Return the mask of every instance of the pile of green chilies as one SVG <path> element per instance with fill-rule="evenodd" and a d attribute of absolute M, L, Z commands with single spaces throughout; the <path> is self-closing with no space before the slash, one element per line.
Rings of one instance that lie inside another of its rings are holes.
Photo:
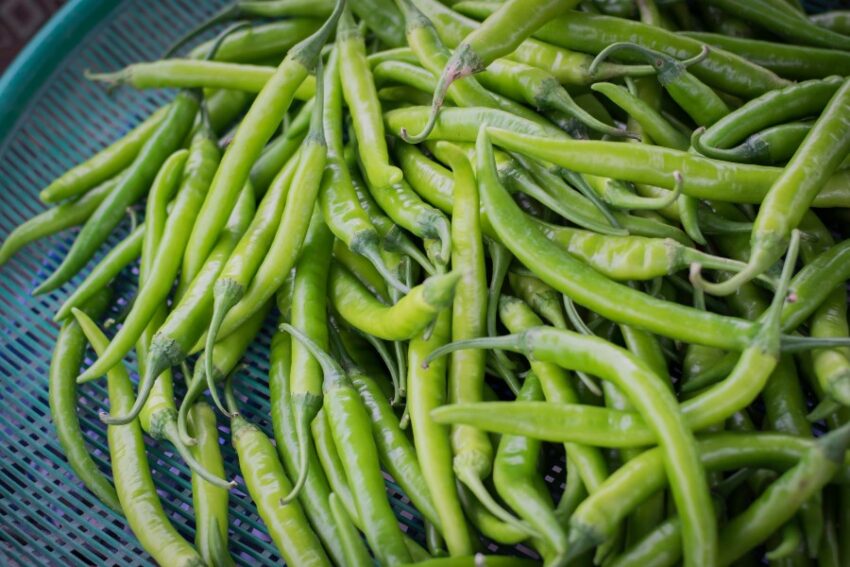
<path fill-rule="evenodd" d="M 228 546 L 228 490 L 217 422 L 227 420 L 242 479 L 274 544 L 288 565 L 581 565 L 626 566 L 850 565 L 850 351 L 846 286 L 850 269 L 850 11 L 807 16 L 797 0 L 526 0 L 441 2 L 432 0 L 237 0 L 182 39 L 171 52 L 215 26 L 219 34 L 182 57 L 142 63 L 88 77 L 115 86 L 179 89 L 176 97 L 115 143 L 59 177 L 39 193 L 49 208 L 8 234 L 0 249 L 0 265 L 33 240 L 81 225 L 61 265 L 33 293 L 65 293 L 49 379 L 51 415 L 69 463 L 87 487 L 125 519 L 143 547 L 163 566 L 234 565 Z M 196 538 L 189 543 L 175 529 L 162 507 L 147 461 L 143 434 L 172 445 L 191 471 Z M 240 361 L 270 315 L 279 321 L 268 353 L 272 438 L 239 413 Z M 105 377 L 108 383 L 107 429 L 112 471 L 106 476 L 87 452 L 77 415 L 77 384 Z M 138 292 L 119 320 L 98 322 L 111 301 L 110 282 L 139 260 Z M 388 501 L 384 472 L 402 489 L 425 523 L 425 542 L 407 536 Z M 88 265 L 130 210 L 132 229 L 96 266 Z M 538 559 L 483 554 L 487 541 L 534 550 Z M 552 494 L 549 470 L 565 455 L 565 487 Z M 136 390 L 122 361 L 134 349 L 139 364 Z M 185 397 L 174 399 L 174 369 L 187 380 Z M 80 372 L 89 344 L 96 360 Z M 72 291 L 67 285 L 78 273 L 86 276 Z"/>

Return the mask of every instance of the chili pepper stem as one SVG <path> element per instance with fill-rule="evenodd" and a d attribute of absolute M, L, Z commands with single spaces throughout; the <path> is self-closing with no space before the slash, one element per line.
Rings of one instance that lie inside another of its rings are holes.
<path fill-rule="evenodd" d="M 227 314 L 239 301 L 244 293 L 243 286 L 228 278 L 217 281 L 214 290 L 214 300 L 213 313 L 206 338 L 204 358 L 208 388 L 215 404 L 225 416 L 231 417 L 219 398 L 213 377 L 213 352 L 219 329 Z"/>
<path fill-rule="evenodd" d="M 179 437 L 182 443 L 188 446 L 193 446 L 197 444 L 197 440 L 190 435 L 188 429 L 188 421 L 189 413 L 196 400 L 201 394 L 206 384 L 205 374 L 206 373 L 204 364 L 197 363 L 188 385 L 186 393 L 178 410 L 177 425 Z M 216 374 L 214 382 L 218 379 L 220 373 L 215 369 Z"/>
<path fill-rule="evenodd" d="M 237 1 L 225 7 L 202 23 L 190 30 L 171 45 L 163 55 L 161 59 L 167 59 L 171 57 L 182 47 L 196 37 L 220 23 L 238 18 L 242 15 Z"/>
<path fill-rule="evenodd" d="M 234 480 L 228 481 L 221 478 L 207 470 L 202 464 L 195 459 L 188 447 L 181 438 L 178 431 L 175 417 L 172 413 L 170 417 L 166 418 L 162 426 L 162 437 L 166 439 L 174 446 L 181 458 L 193 472 L 197 473 L 202 478 L 213 485 L 221 488 L 228 489 L 235 487 L 238 483 Z"/>
<path fill-rule="evenodd" d="M 778 242 L 764 243 L 760 245 L 757 241 L 753 247 L 749 261 L 744 269 L 740 270 L 732 277 L 722 282 L 716 283 L 705 280 L 701 274 L 701 265 L 692 263 L 690 274 L 690 281 L 696 287 L 715 296 L 727 296 L 733 294 L 743 285 L 759 276 L 770 267 L 777 256 Z"/>
<path fill-rule="evenodd" d="M 439 347 L 431 352 L 422 362 L 422 368 L 427 369 L 432 361 L 436 359 L 456 351 L 464 349 L 502 349 L 522 353 L 524 353 L 524 337 L 528 331 L 522 333 L 493 337 L 482 337 L 462 340 L 449 343 Z"/>
<path fill-rule="evenodd" d="M 480 465 L 476 465 L 475 461 L 480 459 L 480 455 L 466 455 L 461 459 L 455 458 L 453 468 L 458 478 L 490 513 L 501 521 L 527 533 L 531 538 L 539 535 L 525 523 L 514 516 L 495 500 L 485 485 L 479 473 Z"/>
<path fill-rule="evenodd" d="M 483 63 L 475 51 L 468 44 L 463 44 L 455 50 L 440 76 L 434 92 L 431 108 L 427 122 L 421 132 L 415 135 L 410 135 L 406 128 L 401 129 L 401 136 L 407 143 L 414 144 L 420 143 L 426 139 L 433 129 L 438 118 L 439 112 L 444 103 L 448 89 L 454 81 L 471 75 L 484 69 Z"/>
<path fill-rule="evenodd" d="M 553 77 L 551 80 L 543 82 L 535 94 L 536 103 L 541 108 L 559 111 L 573 117 L 586 126 L 603 134 L 640 140 L 640 136 L 636 133 L 609 125 L 594 117 L 575 102 L 569 94 Z"/>
<path fill-rule="evenodd" d="M 409 292 L 410 288 L 400 281 L 394 273 L 387 266 L 380 254 L 379 248 L 377 243 L 370 239 L 355 239 L 351 245 L 351 250 L 369 260 L 376 269 L 392 287 L 405 294 Z"/>

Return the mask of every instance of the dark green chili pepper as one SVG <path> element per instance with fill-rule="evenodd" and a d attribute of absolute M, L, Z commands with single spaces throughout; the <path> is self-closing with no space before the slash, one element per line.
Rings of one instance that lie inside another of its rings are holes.
<path fill-rule="evenodd" d="M 390 47 L 405 46 L 404 33 L 404 19 L 392 0 L 350 0 L 350 8 L 382 42 Z"/>
<path fill-rule="evenodd" d="M 767 41 L 750 38 L 729 37 L 725 35 L 701 32 L 685 32 L 684 35 L 735 54 L 772 71 L 785 78 L 797 80 L 818 79 L 834 75 L 847 75 L 850 70 L 850 54 L 837 50 L 832 45 L 827 48 L 809 47 L 796 44 L 788 44 L 772 41 Z"/>
<path fill-rule="evenodd" d="M 86 222 L 62 263 L 52 275 L 34 290 L 35 295 L 54 290 L 66 282 L 86 264 L 120 221 L 126 208 L 135 202 L 146 192 L 161 166 L 183 141 L 191 126 L 198 109 L 197 95 L 183 91 L 172 102 L 167 113 L 157 125 L 155 130 L 145 142 L 116 186 L 99 205 Z"/>
<path fill-rule="evenodd" d="M 293 326 L 284 323 L 281 328 L 291 334 L 318 360 L 324 375 L 323 386 L 323 402 L 333 435 L 334 441 L 350 483 L 358 488 L 353 494 L 356 507 L 363 524 L 364 532 L 379 560 L 388 564 L 396 564 L 409 560 L 410 556 L 395 517 L 387 499 L 383 478 L 380 471 L 378 451 L 372 438 L 370 420 L 359 396 L 346 373 L 333 358 L 306 335 Z"/>
<path fill-rule="evenodd" d="M 102 502 L 118 513 L 123 513 L 113 484 L 103 475 L 87 449 L 77 415 L 77 387 L 75 379 L 84 358 L 87 341 L 82 329 L 75 319 L 71 318 L 64 322 L 58 334 L 51 361 L 48 380 L 50 412 L 59 442 L 63 452 L 76 475 Z M 110 290 L 106 288 L 100 290 L 84 303 L 82 308 L 90 316 L 97 317 L 105 310 L 111 298 Z"/>
<path fill-rule="evenodd" d="M 185 567 L 199 567 L 205 564 L 200 555 L 174 528 L 164 511 L 151 476 L 141 429 L 138 421 L 134 420 L 125 425 L 108 425 L 107 434 L 112 464 L 112 473 L 118 498 L 131 529 L 143 547 L 159 563 Z M 129 376 L 122 363 L 109 370 L 108 385 L 111 408 L 118 414 L 125 414 L 133 404 L 133 391 Z M 83 312 L 75 308 L 71 310 L 96 352 L 102 352 L 109 342 L 92 320 Z"/>
<path fill-rule="evenodd" d="M 284 496 L 291 491 L 292 486 L 283 469 L 274 446 L 269 439 L 258 427 L 241 416 L 238 411 L 230 380 L 226 392 L 229 413 L 233 416 L 231 422 L 232 443 L 237 454 L 243 479 L 250 495 L 274 543 L 286 563 L 292 565 L 332 565 L 298 502 L 281 503 Z"/>
<path fill-rule="evenodd" d="M 710 4 L 715 5 L 728 13 L 747 21 L 754 22 L 759 26 L 789 41 L 810 45 L 846 50 L 850 50 L 850 38 L 844 35 L 821 27 L 809 21 L 803 13 L 788 9 L 786 4 L 781 0 L 755 0 L 745 3 L 741 3 L 729 0 L 709 0 Z M 780 9 L 784 5 L 787 9 Z"/>

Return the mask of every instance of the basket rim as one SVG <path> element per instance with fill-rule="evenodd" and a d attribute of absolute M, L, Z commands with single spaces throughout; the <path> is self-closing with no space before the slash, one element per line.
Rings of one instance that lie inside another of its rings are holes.
<path fill-rule="evenodd" d="M 50 19 L 26 45 L 0 77 L 0 149 L 6 144 L 23 111 L 34 97 L 35 92 L 41 88 L 85 34 L 100 23 L 120 2 L 113 0 L 71 0 L 50 18 Z"/>

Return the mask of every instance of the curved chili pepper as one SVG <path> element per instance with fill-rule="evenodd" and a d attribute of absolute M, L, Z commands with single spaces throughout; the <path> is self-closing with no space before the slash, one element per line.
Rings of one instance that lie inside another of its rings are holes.
<path fill-rule="evenodd" d="M 119 501 L 132 531 L 142 545 L 158 562 L 183 567 L 200 567 L 205 563 L 195 549 L 177 532 L 164 511 L 151 476 L 141 429 L 138 422 L 134 420 L 124 425 L 111 425 L 106 429 L 112 461 L 112 472 Z M 123 364 L 111 368 L 108 374 L 108 384 L 110 404 L 114 412 L 126 413 L 133 404 L 133 391 L 129 376 Z M 96 352 L 104 350 L 108 342 L 95 323 L 83 312 L 75 308 L 72 312 Z"/>
<path fill-rule="evenodd" d="M 104 476 L 86 448 L 77 413 L 77 387 L 75 378 L 84 357 L 87 342 L 84 332 L 73 317 L 64 322 L 58 334 L 51 361 L 48 380 L 50 413 L 61 448 L 71 467 L 79 479 L 105 504 L 118 513 L 123 512 L 113 484 Z M 110 289 L 106 288 L 100 290 L 83 304 L 82 308 L 89 316 L 97 317 L 105 310 L 111 297 Z"/>

